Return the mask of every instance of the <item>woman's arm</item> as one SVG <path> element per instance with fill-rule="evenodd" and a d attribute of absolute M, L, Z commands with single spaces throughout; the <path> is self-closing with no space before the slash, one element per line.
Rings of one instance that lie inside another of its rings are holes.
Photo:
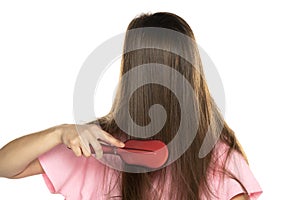
<path fill-rule="evenodd" d="M 76 156 L 81 156 L 83 155 L 87 157 L 91 155 L 89 145 L 92 146 L 96 153 L 96 157 L 100 158 L 102 155 L 102 149 L 98 139 L 119 147 L 123 147 L 124 143 L 116 139 L 96 125 L 85 125 L 63 124 L 64 125 L 57 126 L 35 133 L 21 137 L 12 141 L 0 149 L 0 177 L 14 178 L 18 178 L 43 172 L 37 158 L 41 155 L 59 144 L 63 143 L 72 150 Z"/>
<path fill-rule="evenodd" d="M 52 127 L 52 128 L 28 135 L 19 138 L 12 141 L 3 147 L 0 151 L 0 177 L 4 177 L 11 178 L 17 175 L 23 171 L 28 165 L 42 154 L 46 152 L 55 146 L 61 143 L 61 133 L 57 127 Z"/>
<path fill-rule="evenodd" d="M 44 171 L 38 159 L 36 159 L 30 163 L 22 172 L 14 176 L 10 177 L 7 178 L 13 179 L 17 179 L 26 177 L 34 175 L 43 174 L 44 172 Z"/>

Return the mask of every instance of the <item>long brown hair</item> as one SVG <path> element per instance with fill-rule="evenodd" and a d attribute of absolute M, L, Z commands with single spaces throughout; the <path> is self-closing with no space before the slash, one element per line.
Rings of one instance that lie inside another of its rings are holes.
<path fill-rule="evenodd" d="M 126 116 L 122 111 L 124 106 L 123 101 L 128 93 L 134 79 L 142 78 L 144 77 L 132 77 L 126 80 L 122 80 L 123 75 L 134 68 L 143 64 L 156 63 L 168 66 L 183 75 L 195 91 L 196 99 L 195 109 L 197 110 L 197 117 L 192 113 L 184 116 L 189 123 L 195 123 L 195 119 L 199 119 L 199 125 L 196 136 L 187 150 L 173 163 L 161 169 L 152 172 L 138 173 L 120 172 L 122 200 L 161 199 L 162 195 L 167 195 L 169 199 L 184 199 L 195 200 L 205 196 L 208 200 L 212 194 L 207 177 L 207 173 L 211 166 L 212 162 L 212 151 L 202 158 L 198 157 L 199 150 L 206 135 L 209 134 L 213 137 L 220 134 L 219 139 L 227 144 L 230 148 L 242 153 L 242 149 L 237 140 L 233 132 L 225 122 L 209 92 L 202 67 L 199 53 L 197 47 L 179 41 L 162 35 L 158 35 L 154 38 L 141 32 L 140 34 L 132 36 L 126 34 L 124 46 L 124 53 L 122 57 L 120 78 L 121 80 L 118 86 L 117 93 L 111 110 L 106 116 L 99 118 L 96 122 L 100 124 L 103 129 L 109 132 L 113 135 L 124 140 L 134 138 L 123 131 L 116 122 L 115 116 L 123 116 L 124 124 L 126 124 L 129 117 L 140 126 L 147 126 L 151 121 L 148 112 L 151 106 L 155 104 L 159 104 L 163 106 L 167 115 L 166 121 L 162 129 L 156 134 L 147 139 L 158 139 L 168 144 L 175 136 L 179 127 L 182 115 L 181 107 L 175 94 L 167 88 L 158 84 L 147 84 L 135 90 L 130 97 L 129 106 L 126 107 L 129 109 L 130 116 Z M 181 18 L 175 14 L 163 12 L 152 14 L 144 14 L 132 20 L 128 27 L 127 31 L 145 27 L 157 27 L 175 31 L 185 35 L 195 41 L 194 35 L 188 24 Z M 161 42 L 166 46 L 170 47 L 176 45 L 192 58 L 192 62 L 188 61 L 177 54 L 160 49 L 150 48 L 127 51 L 133 43 L 137 43 L 141 41 L 148 43 L 154 43 Z M 172 83 L 179 87 L 183 87 L 181 82 L 170 74 Z M 154 76 L 160 72 L 156 68 L 149 72 Z M 158 190 L 153 191 L 153 181 L 156 180 Z M 184 94 L 182 98 L 183 102 L 191 97 Z M 176 152 L 176 149 L 169 149 L 170 152 Z M 164 184 L 169 179 L 169 185 Z M 177 147 L 181 147 L 179 143 Z"/>

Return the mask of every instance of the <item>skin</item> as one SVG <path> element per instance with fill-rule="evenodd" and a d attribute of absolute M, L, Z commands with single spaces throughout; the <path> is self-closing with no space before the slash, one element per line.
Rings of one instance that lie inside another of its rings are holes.
<path fill-rule="evenodd" d="M 240 194 L 236 196 L 231 199 L 232 200 L 248 200 L 251 199 L 247 196 L 249 195 L 244 194 Z"/>
<path fill-rule="evenodd" d="M 24 136 L 14 140 L 3 147 L 0 151 L 0 177 L 13 178 L 20 178 L 32 175 L 44 173 L 38 160 L 39 156 L 60 144 L 64 144 L 73 151 L 76 156 L 84 156 L 88 157 L 92 155 L 89 147 L 89 143 L 92 146 L 96 154 L 96 158 L 101 158 L 103 153 L 101 146 L 98 140 L 100 140 L 106 143 L 119 147 L 124 147 L 124 143 L 116 139 L 96 125 L 84 125 L 65 124 L 57 126 L 39 132 Z"/>
<path fill-rule="evenodd" d="M 76 156 L 83 156 L 87 157 L 91 156 L 91 152 L 88 146 L 90 144 L 96 152 L 96 158 L 101 158 L 103 152 L 99 140 L 103 141 L 106 143 L 119 147 L 124 147 L 124 143 L 111 136 L 111 135 L 95 125 L 84 125 L 65 124 L 56 126 L 39 132 L 23 136 L 12 141 L 0 149 L 0 177 L 4 177 L 12 179 L 22 178 L 30 176 L 45 173 L 38 159 L 39 156 L 60 144 L 64 144 L 73 151 Z M 248 200 L 248 197 L 244 194 L 239 194 L 230 200 Z"/>

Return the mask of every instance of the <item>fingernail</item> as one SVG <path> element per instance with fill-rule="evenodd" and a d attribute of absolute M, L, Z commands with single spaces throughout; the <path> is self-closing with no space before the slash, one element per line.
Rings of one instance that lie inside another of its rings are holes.
<path fill-rule="evenodd" d="M 123 147 L 125 147 L 125 144 L 122 142 L 120 142 L 120 146 Z"/>

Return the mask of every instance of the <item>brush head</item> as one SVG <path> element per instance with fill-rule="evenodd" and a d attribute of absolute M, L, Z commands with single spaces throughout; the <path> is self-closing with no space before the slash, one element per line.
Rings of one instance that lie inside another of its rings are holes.
<path fill-rule="evenodd" d="M 118 154 L 119 154 L 125 163 L 132 165 L 137 165 L 146 167 L 151 168 L 159 168 L 163 166 L 166 162 L 168 158 L 168 149 L 166 145 L 166 144 L 159 140 L 128 140 L 125 142 L 125 147 L 123 148 L 118 149 Z"/>

